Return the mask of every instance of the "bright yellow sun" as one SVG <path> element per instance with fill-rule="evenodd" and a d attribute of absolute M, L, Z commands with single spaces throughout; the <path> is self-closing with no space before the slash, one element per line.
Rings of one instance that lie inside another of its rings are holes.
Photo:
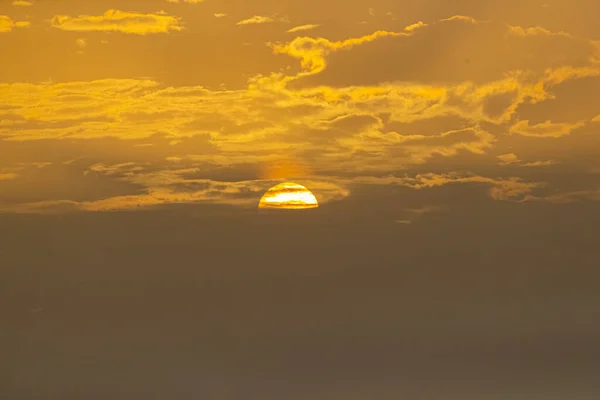
<path fill-rule="evenodd" d="M 286 182 L 272 187 L 264 194 L 259 203 L 258 207 L 261 208 L 284 209 L 305 209 L 318 207 L 318 203 L 316 197 L 305 187 L 296 183 Z"/>

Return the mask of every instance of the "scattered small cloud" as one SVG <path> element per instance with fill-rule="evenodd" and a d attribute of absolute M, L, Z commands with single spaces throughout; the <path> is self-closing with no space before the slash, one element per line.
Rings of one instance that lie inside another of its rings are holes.
<path fill-rule="evenodd" d="M 213 14 L 214 16 L 214 17 L 218 18 L 222 18 L 227 16 L 229 14 L 223 13 L 217 13 Z"/>
<path fill-rule="evenodd" d="M 83 50 L 86 48 L 87 44 L 87 39 L 83 38 L 77 38 L 75 42 L 77 47 L 79 48 L 78 53 L 83 54 Z"/>
<path fill-rule="evenodd" d="M 308 24 L 306 25 L 297 26 L 293 28 L 292 28 L 287 31 L 288 33 L 292 33 L 301 31 L 305 31 L 314 29 L 320 26 L 321 25 L 315 24 Z"/>
<path fill-rule="evenodd" d="M 270 17 L 266 16 L 259 16 L 255 15 L 253 17 L 239 21 L 236 25 L 241 25 L 260 24 L 274 22 L 274 19 Z"/>
<path fill-rule="evenodd" d="M 12 5 L 15 6 L 26 7 L 34 5 L 32 1 L 20 0 L 16 0 L 12 2 Z"/>
<path fill-rule="evenodd" d="M 513 26 L 509 25 L 509 33 L 513 35 L 522 36 L 557 36 L 574 37 L 567 33 L 561 31 L 559 32 L 554 32 L 539 26 L 530 27 L 526 28 L 519 26 Z"/>
<path fill-rule="evenodd" d="M 509 153 L 507 154 L 503 154 L 496 157 L 501 165 L 517 165 L 525 167 L 538 167 L 549 166 L 557 164 L 557 162 L 553 160 L 542 160 L 529 162 L 525 162 L 519 159 L 517 155 L 513 153 Z"/>
<path fill-rule="evenodd" d="M 542 160 L 544 161 L 539 161 L 529 162 L 522 164 L 523 166 L 528 167 L 540 167 L 549 166 L 557 164 L 557 162 L 553 160 Z"/>
<path fill-rule="evenodd" d="M 507 153 L 509 154 L 505 154 L 497 156 L 497 158 L 502 165 L 507 165 L 521 162 L 521 160 L 519 160 L 517 155 L 513 153 Z"/>
<path fill-rule="evenodd" d="M 410 32 L 415 30 L 419 28 L 428 26 L 428 24 L 426 24 L 422 21 L 418 21 L 418 22 L 405 27 L 404 30 Z"/>
<path fill-rule="evenodd" d="M 55 28 L 67 31 L 85 32 L 96 31 L 111 31 L 129 34 L 143 35 L 165 33 L 172 31 L 181 31 L 183 28 L 180 23 L 180 18 L 167 15 L 163 13 L 145 14 L 130 12 L 126 12 L 112 9 L 99 16 L 83 15 L 72 17 L 65 15 L 55 15 L 51 21 L 51 26 Z"/>
<path fill-rule="evenodd" d="M 398 220 L 395 222 L 402 224 L 407 224 L 405 225 L 411 224 L 422 217 L 423 215 L 436 212 L 442 211 L 442 207 L 434 206 L 421 206 L 423 207 L 405 209 L 404 211 L 406 215 L 404 219 Z"/>
<path fill-rule="evenodd" d="M 0 172 L 0 181 L 6 180 L 10 180 L 15 179 L 18 175 L 15 173 L 4 173 Z"/>
<path fill-rule="evenodd" d="M 470 16 L 460 15 L 455 15 L 448 18 L 442 19 L 441 18 L 440 22 L 455 21 L 462 21 L 471 23 L 475 24 L 479 21 Z"/>
<path fill-rule="evenodd" d="M 15 28 L 23 28 L 28 27 L 31 25 L 29 21 L 14 21 L 9 17 L 5 15 L 0 15 L 0 33 L 5 33 L 10 32 Z"/>
<path fill-rule="evenodd" d="M 530 125 L 530 121 L 526 120 L 522 120 L 510 127 L 509 132 L 511 134 L 533 137 L 546 138 L 557 138 L 569 135 L 575 130 L 586 125 L 584 122 L 566 123 L 554 123 L 549 120 L 539 124 Z"/>
<path fill-rule="evenodd" d="M 52 162 L 35 162 L 31 164 L 39 169 L 42 169 L 47 167 L 53 164 Z"/>

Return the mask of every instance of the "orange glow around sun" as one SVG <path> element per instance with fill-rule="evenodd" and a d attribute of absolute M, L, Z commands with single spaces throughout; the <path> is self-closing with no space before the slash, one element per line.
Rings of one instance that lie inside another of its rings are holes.
<path fill-rule="evenodd" d="M 258 206 L 259 208 L 282 209 L 301 209 L 318 208 L 318 203 L 316 197 L 305 187 L 296 183 L 286 182 L 272 187 L 264 194 L 260 201 Z"/>

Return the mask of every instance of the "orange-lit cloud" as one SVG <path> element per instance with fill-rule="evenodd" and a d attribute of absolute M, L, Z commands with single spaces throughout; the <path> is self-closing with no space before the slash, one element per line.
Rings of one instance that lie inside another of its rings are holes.
<path fill-rule="evenodd" d="M 424 20 L 404 28 L 379 25 L 378 18 L 338 34 L 328 24 L 297 38 L 280 28 L 243 29 L 213 18 L 227 16 L 212 9 L 201 16 L 185 15 L 186 31 L 179 35 L 137 38 L 111 34 L 109 46 L 99 46 L 100 38 L 84 32 L 99 31 L 144 35 L 183 30 L 181 18 L 161 13 L 110 11 L 102 15 L 56 16 L 51 23 L 55 28 L 79 33 L 67 36 L 70 51 L 81 53 L 55 71 L 71 71 L 73 79 L 31 78 L 7 78 L 0 86 L 0 147 L 7 148 L 0 160 L 4 191 L 35 193 L 18 182 L 50 182 L 48 174 L 66 174 L 87 184 L 95 177 L 120 189 L 82 202 L 69 194 L 20 204 L 2 204 L 3 210 L 77 210 L 144 209 L 171 203 L 212 203 L 255 206 L 262 193 L 279 180 L 303 179 L 324 203 L 349 196 L 353 185 L 398 185 L 415 190 L 441 188 L 456 184 L 482 187 L 493 199 L 519 201 L 574 191 L 557 177 L 549 177 L 542 167 L 560 168 L 594 148 L 600 115 L 593 96 L 577 102 L 583 92 L 600 84 L 597 43 L 557 28 L 552 31 L 537 25 L 516 26 L 458 15 L 439 20 Z M 197 28 L 204 22 L 223 29 L 223 48 L 203 40 Z M 212 64 L 231 49 L 249 52 L 243 57 L 229 54 L 211 81 L 204 80 Z M 270 18 L 257 14 L 236 24 L 241 25 L 263 24 L 282 20 L 275 13 Z M 20 25 L 8 17 L 0 17 L 0 28 L 7 32 Z M 156 64 L 150 73 L 132 73 L 142 64 Z M 297 25 L 287 32 L 305 32 L 320 25 Z M 236 83 L 227 81 L 230 71 L 244 78 Z M 198 43 L 198 52 L 184 54 L 182 49 Z M 586 196 L 571 194 L 568 199 L 582 199 Z M 19 73 L 6 67 L 2 72 Z M 410 215 L 398 220 L 412 221 Z"/>
<path fill-rule="evenodd" d="M 557 163 L 553 160 L 541 160 L 529 162 L 522 162 L 516 154 L 512 153 L 508 153 L 497 156 L 498 161 L 502 165 L 517 165 L 527 167 L 544 167 L 554 165 Z"/>
<path fill-rule="evenodd" d="M 0 172 L 0 181 L 5 180 L 15 179 L 18 175 L 14 173 L 6 173 Z"/>
<path fill-rule="evenodd" d="M 509 132 L 512 134 L 535 137 L 557 138 L 571 134 L 573 131 L 584 126 L 585 122 L 565 123 L 552 123 L 551 121 L 547 121 L 533 125 L 531 125 L 529 121 L 525 120 L 526 121 L 519 121 L 511 127 Z"/>
<path fill-rule="evenodd" d="M 315 24 L 305 24 L 307 25 L 303 25 L 297 26 L 292 28 L 287 31 L 289 33 L 293 33 L 303 31 L 311 30 L 316 28 L 320 26 L 321 25 Z"/>
<path fill-rule="evenodd" d="M 112 9 L 99 16 L 85 15 L 81 15 L 77 17 L 72 17 L 65 15 L 55 15 L 51 21 L 51 26 L 55 28 L 67 31 L 85 32 L 94 31 L 111 31 L 129 34 L 144 35 L 163 33 L 167 33 L 171 31 L 180 31 L 184 28 L 181 25 L 180 18 L 160 13 L 150 14 L 146 14 L 121 11 Z"/>
<path fill-rule="evenodd" d="M 404 30 L 409 31 L 414 31 L 414 30 L 419 28 L 429 26 L 421 21 L 417 21 L 419 22 L 412 24 L 405 27 Z"/>
<path fill-rule="evenodd" d="M 509 26 L 509 33 L 519 36 L 537 35 L 546 36 L 550 36 L 554 35 L 561 36 L 571 37 L 573 36 L 565 32 L 553 32 L 549 30 L 539 26 L 525 28 L 520 26 Z"/>
<path fill-rule="evenodd" d="M 516 163 L 520 162 L 517 155 L 513 153 L 509 153 L 497 156 L 498 160 L 504 165 Z"/>
<path fill-rule="evenodd" d="M 0 33 L 4 33 L 12 31 L 14 27 L 19 28 L 29 27 L 31 22 L 27 21 L 13 21 L 9 16 L 1 15 L 0 15 Z"/>
<path fill-rule="evenodd" d="M 270 17 L 266 16 L 253 16 L 253 17 L 246 19 L 237 22 L 237 25 L 242 25 L 261 24 L 273 22 L 274 22 L 274 19 Z"/>
<path fill-rule="evenodd" d="M 351 182 L 366 184 L 393 184 L 410 187 L 418 190 L 437 187 L 452 184 L 484 184 L 490 186 L 488 193 L 494 200 L 522 200 L 527 195 L 537 188 L 543 187 L 547 184 L 539 182 L 527 182 L 522 179 L 517 177 L 503 178 L 494 178 L 476 175 L 466 175 L 457 173 L 441 174 L 419 174 L 413 177 L 392 177 L 384 178 L 366 177 L 354 178 Z"/>
<path fill-rule="evenodd" d="M 20 0 L 14 0 L 12 3 L 13 6 L 19 6 L 23 7 L 32 6 L 33 4 L 33 2 L 32 1 Z"/>

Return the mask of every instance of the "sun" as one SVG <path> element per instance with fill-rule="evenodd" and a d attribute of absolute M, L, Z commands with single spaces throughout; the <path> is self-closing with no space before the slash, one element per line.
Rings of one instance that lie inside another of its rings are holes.
<path fill-rule="evenodd" d="M 260 201 L 258 206 L 259 208 L 282 209 L 303 209 L 318 208 L 318 203 L 316 197 L 305 187 L 296 183 L 286 182 L 271 187 L 263 196 Z"/>

